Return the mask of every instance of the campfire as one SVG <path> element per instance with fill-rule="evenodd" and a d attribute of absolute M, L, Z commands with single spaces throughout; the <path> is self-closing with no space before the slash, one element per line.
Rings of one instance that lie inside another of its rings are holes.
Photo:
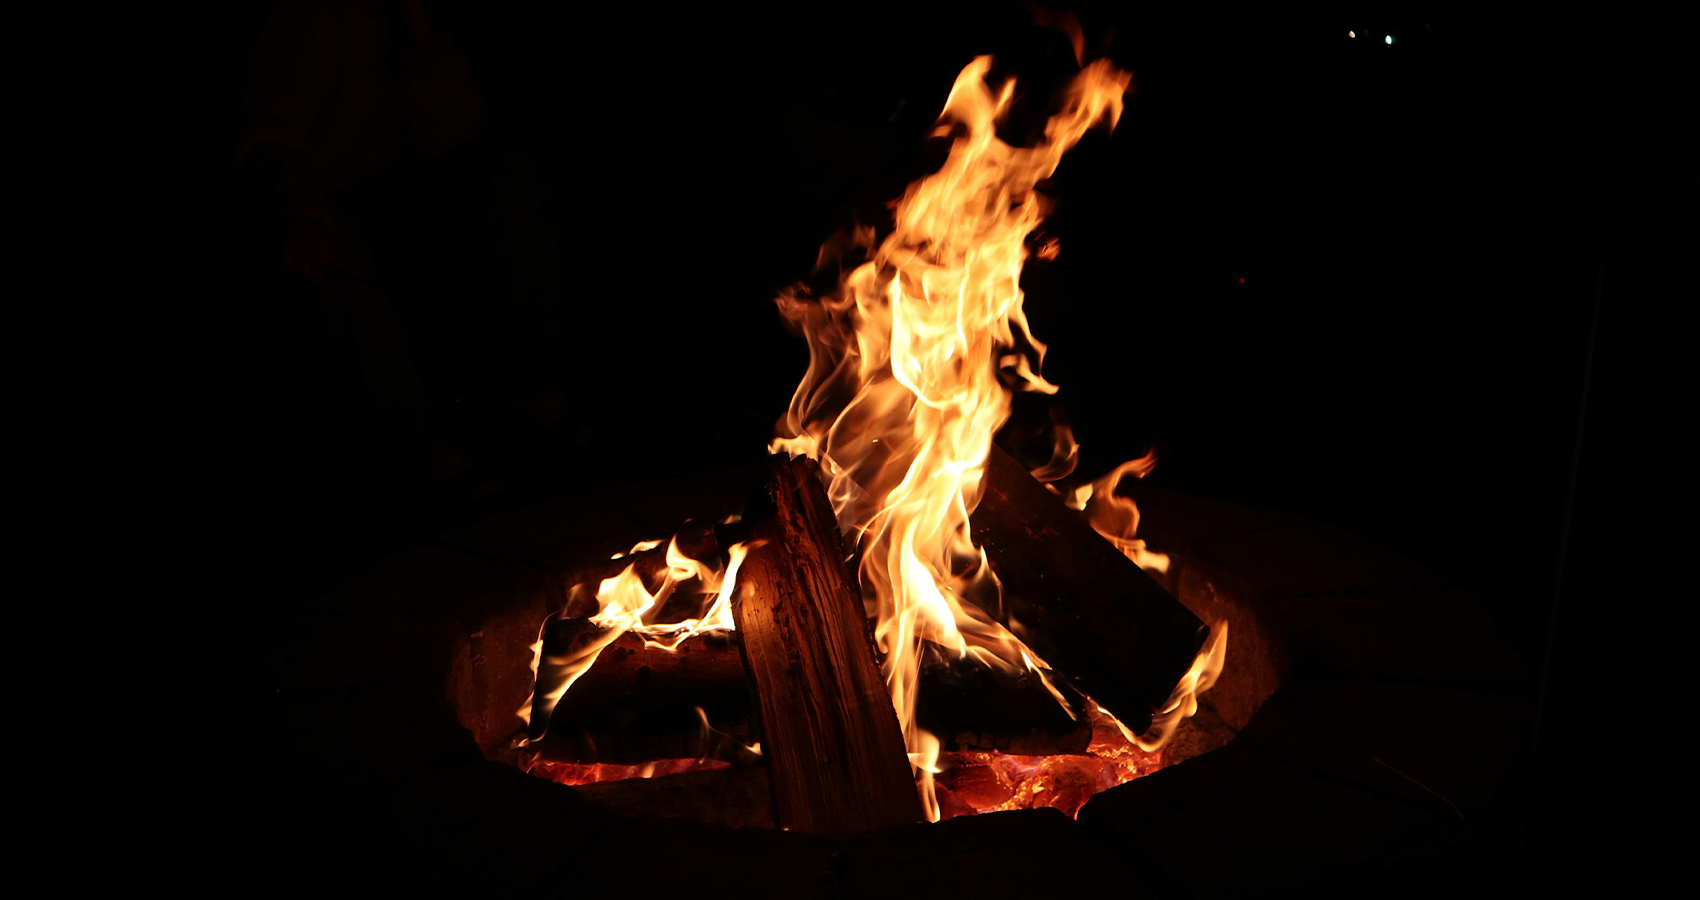
<path fill-rule="evenodd" d="M 1153 579 L 1169 562 L 1138 539 L 1139 511 L 1117 486 L 1152 470 L 1154 456 L 1132 460 L 1090 483 L 1075 477 L 1079 449 L 1065 425 L 1050 429 L 1050 454 L 1031 469 L 993 444 L 1019 392 L 1057 394 L 1041 373 L 1046 346 L 1029 330 L 1019 280 L 1029 258 L 1054 259 L 1059 245 L 1039 231 L 1047 208 L 1038 186 L 1090 128 L 1115 127 L 1131 77 L 1102 60 L 1086 65 L 1068 86 L 1034 146 L 1012 146 L 996 133 L 1015 101 L 1015 82 L 987 83 L 992 60 L 981 56 L 959 73 L 934 135 L 951 143 L 942 168 L 908 186 L 887 228 L 859 227 L 822 247 L 818 271 L 838 276 L 830 291 L 788 290 L 776 302 L 787 323 L 809 343 L 811 361 L 771 444 L 766 483 L 742 511 L 638 543 L 607 561 L 609 572 L 570 587 L 565 604 L 542 622 L 531 652 L 534 685 L 509 749 L 530 773 L 570 785 L 641 780 L 645 789 L 700 784 L 755 785 L 744 794 L 772 808 L 739 820 L 834 835 L 917 821 L 1047 805 L 1074 815 L 1091 795 L 1163 767 L 1166 746 L 1223 669 L 1227 623 L 1203 623 Z"/>

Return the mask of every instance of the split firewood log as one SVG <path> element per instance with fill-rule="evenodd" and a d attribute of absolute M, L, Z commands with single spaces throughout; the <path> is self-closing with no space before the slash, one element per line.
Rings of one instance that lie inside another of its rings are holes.
<path fill-rule="evenodd" d="M 744 562 L 734 596 L 733 611 L 756 694 L 773 791 L 776 822 L 782 827 L 834 836 L 921 821 L 922 810 L 898 721 L 876 663 L 860 596 L 846 568 L 843 543 L 814 461 L 771 457 L 768 489 L 747 517 L 755 542 Z"/>
<path fill-rule="evenodd" d="M 1007 626 L 1073 685 L 1136 732 L 1145 730 L 1195 659 L 1208 633 L 1208 626 L 1038 482 L 1014 459 L 994 446 L 987 464 L 982 499 L 970 519 L 974 539 L 986 552 L 1002 584 L 1001 606 L 985 611 Z"/>

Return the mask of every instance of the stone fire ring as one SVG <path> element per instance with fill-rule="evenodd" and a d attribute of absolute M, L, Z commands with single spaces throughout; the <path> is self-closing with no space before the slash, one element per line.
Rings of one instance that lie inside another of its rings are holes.
<path fill-rule="evenodd" d="M 237 772 L 256 812 L 270 822 L 280 877 L 442 893 L 589 896 L 661 889 L 756 897 L 885 897 L 915 891 L 971 896 L 1383 896 L 1490 887 L 1502 876 L 1512 817 L 1512 780 L 1532 717 L 1530 681 L 1475 600 L 1436 574 L 1335 529 L 1283 515 L 1141 488 L 1142 537 L 1174 558 L 1167 586 L 1204 620 L 1230 622 L 1229 663 L 1208 704 L 1235 736 L 1227 745 L 1093 797 L 1075 821 L 1049 809 L 974 816 L 833 840 L 809 834 L 618 816 L 575 792 L 492 760 L 513 723 L 481 720 L 477 694 L 528 689 L 503 683 L 516 639 L 522 653 L 573 570 L 626 541 L 665 534 L 688 514 L 704 515 L 703 498 L 743 496 L 736 477 L 569 498 L 489 522 L 434 547 L 411 550 L 344 587 L 289 629 L 244 711 L 248 741 Z"/>

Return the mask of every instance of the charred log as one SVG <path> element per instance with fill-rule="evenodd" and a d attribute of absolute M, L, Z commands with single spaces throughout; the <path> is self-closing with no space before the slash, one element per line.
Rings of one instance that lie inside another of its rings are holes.
<path fill-rule="evenodd" d="M 922 812 L 898 722 L 876 664 L 860 598 L 847 572 L 842 541 L 814 462 L 773 457 L 767 495 L 749 517 L 754 538 L 764 542 L 749 552 L 740 575 L 733 610 L 756 695 L 773 788 L 776 823 L 782 827 L 835 836 L 920 821 Z"/>
<path fill-rule="evenodd" d="M 1208 627 L 1034 478 L 1012 458 L 994 446 L 988 459 L 982 499 L 971 520 L 974 539 L 987 553 L 1003 585 L 1001 608 L 986 610 L 1014 631 L 1072 684 L 1137 732 L 1145 729 L 1194 660 L 1208 634 Z"/>
<path fill-rule="evenodd" d="M 637 764 L 659 759 L 706 757 L 746 762 L 751 756 L 744 748 L 761 740 L 753 715 L 754 697 L 745 674 L 737 633 L 710 634 L 683 643 L 676 653 L 645 645 L 637 635 L 624 634 L 603 650 L 595 665 L 564 695 L 547 734 L 529 747 L 527 755 L 545 762 Z M 1092 734 L 1082 696 L 1058 676 L 1051 679 L 1068 704 L 1061 705 L 1036 674 L 995 672 L 970 660 L 954 659 L 930 645 L 920 673 L 918 723 L 941 739 L 944 750 L 993 750 L 1026 755 L 1084 752 Z M 596 630 L 584 618 L 552 620 L 544 630 L 546 652 L 561 652 L 570 642 L 594 640 Z M 696 708 L 702 708 L 713 730 L 705 735 Z"/>
<path fill-rule="evenodd" d="M 635 764 L 661 759 L 710 758 L 749 762 L 757 756 L 746 748 L 761 739 L 754 731 L 754 703 L 735 633 L 708 633 L 681 644 L 675 653 L 647 644 L 637 634 L 625 633 L 603 648 L 594 665 L 574 682 L 555 706 L 547 732 L 528 747 L 528 754 L 547 762 L 569 762 Z M 585 618 L 552 618 L 543 630 L 544 655 L 568 656 L 574 645 L 598 640 L 600 629 Z"/>
<path fill-rule="evenodd" d="M 1061 703 L 1036 672 L 997 672 L 968 658 L 955 658 L 929 643 L 923 655 L 916 712 L 919 725 L 939 738 L 944 751 L 995 750 L 1018 755 L 1043 755 L 1085 752 L 1092 739 L 1092 726 L 1086 711 L 1084 697 L 1059 676 L 1049 675 L 1051 685 L 1063 696 Z"/>

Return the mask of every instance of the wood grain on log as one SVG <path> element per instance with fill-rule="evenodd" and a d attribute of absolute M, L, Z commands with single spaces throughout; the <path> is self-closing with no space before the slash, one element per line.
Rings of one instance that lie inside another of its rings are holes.
<path fill-rule="evenodd" d="M 776 820 L 781 827 L 833 836 L 921 821 L 922 811 L 896 715 L 875 662 L 860 597 L 846 571 L 842 540 L 813 461 L 773 457 L 765 507 L 750 517 L 754 536 L 766 543 L 751 550 L 741 569 L 733 610 L 756 693 L 773 787 Z"/>
<path fill-rule="evenodd" d="M 1194 660 L 1209 631 L 1204 623 L 1038 482 L 1015 460 L 994 446 L 987 463 L 983 496 L 971 519 L 973 538 L 987 553 L 1003 585 L 1003 608 L 986 611 L 1008 626 L 1072 684 L 1137 732 L 1145 729 Z"/>

